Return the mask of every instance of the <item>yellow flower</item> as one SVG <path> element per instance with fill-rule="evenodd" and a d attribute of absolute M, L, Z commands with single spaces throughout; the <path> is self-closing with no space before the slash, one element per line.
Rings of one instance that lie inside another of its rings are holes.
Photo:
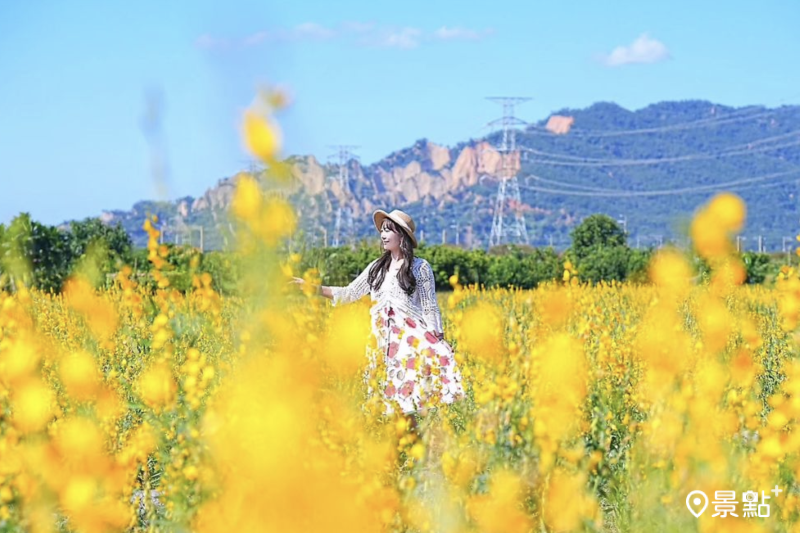
<path fill-rule="evenodd" d="M 649 274 L 652 281 L 656 284 L 664 287 L 672 291 L 680 290 L 688 286 L 692 276 L 690 267 L 683 255 L 676 250 L 672 249 L 666 249 L 658 252 L 651 262 L 649 269 Z"/>
<path fill-rule="evenodd" d="M 573 309 L 573 302 L 563 290 L 552 291 L 548 291 L 544 300 L 541 304 L 541 317 L 542 321 L 551 325 L 551 327 L 555 327 L 565 322 L 568 318 Z"/>
<path fill-rule="evenodd" d="M 270 162 L 276 159 L 282 145 L 281 133 L 278 125 L 260 116 L 250 109 L 244 112 L 243 125 L 243 135 L 247 149 L 254 155 L 266 162 Z"/>
<path fill-rule="evenodd" d="M 78 351 L 62 359 L 59 365 L 59 374 L 68 394 L 78 401 L 85 401 L 94 397 L 100 385 L 98 376 L 97 367 L 94 359 L 90 354 L 85 351 Z"/>
<path fill-rule="evenodd" d="M 555 532 L 565 532 L 579 529 L 584 519 L 598 519 L 598 506 L 595 500 L 585 490 L 585 474 L 572 475 L 558 469 L 550 480 L 548 489 L 547 502 L 544 511 L 545 523 Z"/>
<path fill-rule="evenodd" d="M 197 467 L 193 465 L 189 465 L 183 469 L 183 474 L 186 479 L 191 481 L 197 479 L 198 475 L 198 471 Z"/>
<path fill-rule="evenodd" d="M 251 175 L 244 173 L 240 173 L 236 182 L 236 188 L 231 208 L 236 216 L 243 220 L 253 220 L 258 216 L 262 208 L 263 203 L 262 194 L 257 182 Z"/>
<path fill-rule="evenodd" d="M 479 525 L 481 530 L 490 533 L 521 533 L 530 531 L 533 525 L 531 518 L 524 513 L 521 508 L 520 496 L 523 488 L 518 474 L 507 470 L 497 472 L 493 475 L 489 489 L 488 494 L 472 496 L 467 505 L 468 512 Z"/>
<path fill-rule="evenodd" d="M 742 199 L 733 193 L 725 192 L 716 195 L 711 201 L 708 208 L 709 213 L 721 224 L 724 229 L 730 232 L 737 232 L 741 230 L 744 224 L 746 213 L 746 206 Z"/>
<path fill-rule="evenodd" d="M 715 352 L 722 350 L 727 344 L 728 338 L 732 331 L 732 322 L 733 318 L 723 303 L 715 298 L 707 297 L 700 302 L 700 307 L 698 311 L 698 320 L 703 336 L 704 343 L 710 351 Z"/>
<path fill-rule="evenodd" d="M 277 197 L 271 197 L 266 200 L 265 205 L 260 218 L 254 225 L 254 229 L 259 236 L 270 246 L 275 245 L 277 241 L 290 235 L 295 231 L 297 224 L 297 220 L 293 207 L 286 201 Z"/>
<path fill-rule="evenodd" d="M 52 407 L 53 396 L 51 390 L 39 380 L 33 379 L 21 385 L 15 392 L 13 404 L 13 412 L 15 424 L 23 433 L 41 430 L 51 419 L 53 414 Z"/>
<path fill-rule="evenodd" d="M 165 406 L 173 401 L 177 387 L 176 383 L 168 366 L 164 363 L 158 363 L 146 371 L 140 379 L 139 385 L 141 398 L 148 406 L 155 408 Z"/>
<path fill-rule="evenodd" d="M 36 369 L 41 358 L 41 355 L 36 345 L 27 339 L 23 338 L 7 347 L 5 351 L 0 351 L 0 362 L 3 378 L 9 381 L 21 380 L 30 376 Z"/>
<path fill-rule="evenodd" d="M 79 475 L 71 478 L 68 483 L 62 495 L 62 504 L 67 511 L 73 513 L 78 513 L 89 507 L 93 503 L 97 487 L 96 481 L 89 476 Z"/>
<path fill-rule="evenodd" d="M 82 461 L 82 468 L 91 463 L 96 464 L 102 459 L 104 450 L 102 437 L 97 427 L 88 418 L 70 417 L 58 427 L 57 444 L 62 456 L 67 457 L 71 461 Z"/>
<path fill-rule="evenodd" d="M 464 314 L 460 332 L 460 342 L 465 351 L 476 357 L 485 361 L 497 363 L 503 359 L 503 328 L 504 324 L 500 313 L 493 305 L 481 302 L 468 309 Z"/>
<path fill-rule="evenodd" d="M 421 443 L 417 443 L 412 446 L 410 453 L 411 457 L 416 458 L 414 459 L 420 460 L 423 458 L 425 449 Z"/>
<path fill-rule="evenodd" d="M 369 318 L 364 307 L 357 304 L 346 306 L 338 306 L 333 309 L 325 341 L 322 345 L 326 348 L 320 349 L 327 362 L 335 372 L 349 374 L 358 370 L 363 365 L 365 348 L 370 338 Z"/>
<path fill-rule="evenodd" d="M 690 232 L 693 243 L 696 249 L 701 256 L 707 259 L 712 259 L 723 256 L 731 252 L 732 248 L 726 229 L 713 214 L 707 210 L 703 210 L 694 218 L 691 224 Z"/>

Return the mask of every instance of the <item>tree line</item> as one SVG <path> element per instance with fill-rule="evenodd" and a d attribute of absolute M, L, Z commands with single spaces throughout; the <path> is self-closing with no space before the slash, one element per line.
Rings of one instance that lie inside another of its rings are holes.
<path fill-rule="evenodd" d="M 629 246 L 625 232 L 611 217 L 598 214 L 586 218 L 571 231 L 571 247 L 560 253 L 549 247 L 536 248 L 516 245 L 497 246 L 488 251 L 478 249 L 470 250 L 450 245 L 422 245 L 414 251 L 416 255 L 429 261 L 433 268 L 437 289 L 450 289 L 450 276 L 457 274 L 461 285 L 475 284 L 486 287 L 512 287 L 531 289 L 546 281 L 562 278 L 566 260 L 573 265 L 580 280 L 589 282 L 616 281 L 647 282 L 647 265 L 655 249 L 634 249 Z M 59 292 L 70 274 L 83 266 L 94 279 L 96 286 L 107 286 L 113 283 L 114 275 L 124 266 L 129 266 L 140 283 L 155 288 L 146 249 L 134 247 L 131 239 L 121 225 L 111 226 L 94 217 L 60 227 L 49 226 L 33 220 L 24 212 L 6 225 L 0 224 L 0 289 L 12 291 L 20 284 L 46 291 Z M 202 253 L 194 247 L 164 244 L 169 250 L 164 273 L 176 290 L 186 291 L 192 287 L 193 274 L 203 272 L 211 274 L 215 289 L 224 294 L 233 294 L 236 289 L 239 267 L 237 253 L 218 251 Z M 295 274 L 301 274 L 315 268 L 325 284 L 343 286 L 353 280 L 369 262 L 381 253 L 377 240 L 349 246 L 284 250 L 285 255 L 296 254 Z M 742 256 L 747 274 L 746 283 L 763 283 L 770 280 L 782 265 L 782 257 L 746 251 Z M 709 269 L 699 258 L 692 256 L 698 276 L 704 276 Z"/>

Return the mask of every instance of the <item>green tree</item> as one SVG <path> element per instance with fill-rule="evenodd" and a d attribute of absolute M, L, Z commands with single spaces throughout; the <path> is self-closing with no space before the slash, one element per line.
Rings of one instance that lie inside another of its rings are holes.
<path fill-rule="evenodd" d="M 511 246 L 498 255 L 492 255 L 486 278 L 486 285 L 505 287 L 512 286 L 525 289 L 534 288 L 544 281 L 555 279 L 559 277 L 561 268 L 560 259 L 555 251 L 549 248 L 530 249 Z"/>
<path fill-rule="evenodd" d="M 653 255 L 653 249 L 646 249 L 642 250 L 638 249 L 631 249 L 629 254 L 626 280 L 638 283 L 646 283 L 649 279 L 648 268 Z"/>
<path fill-rule="evenodd" d="M 606 215 L 596 214 L 588 217 L 575 227 L 571 233 L 572 245 L 569 251 L 569 256 L 574 261 L 582 280 L 594 282 L 615 280 L 620 281 L 627 279 L 632 267 L 641 268 L 641 257 L 633 254 L 627 243 L 627 236 L 618 223 Z"/>
<path fill-rule="evenodd" d="M 216 251 L 203 253 L 201 260 L 200 267 L 200 271 L 209 273 L 212 278 L 212 287 L 217 291 L 225 295 L 230 295 L 235 293 L 237 288 L 237 280 L 239 279 L 240 265 L 239 256 L 235 254 Z"/>
<path fill-rule="evenodd" d="M 70 272 L 74 258 L 69 245 L 69 234 L 56 228 L 33 221 L 28 213 L 22 213 L 13 219 L 7 228 L 2 231 L 3 237 L 0 243 L 0 267 L 4 274 L 4 286 L 13 289 L 22 284 L 48 291 L 59 291 Z"/>
<path fill-rule="evenodd" d="M 70 253 L 79 263 L 84 259 L 87 263 L 95 283 L 104 283 L 108 275 L 117 272 L 125 265 L 131 265 L 134 258 L 132 240 L 125 230 L 119 223 L 114 226 L 105 225 L 99 218 L 88 218 L 81 221 L 72 221 L 69 226 L 69 239 Z"/>
<path fill-rule="evenodd" d="M 132 259 L 133 244 L 131 238 L 119 222 L 113 226 L 105 224 L 98 218 L 88 218 L 81 221 L 72 221 L 69 227 L 70 243 L 76 256 L 84 255 L 92 245 L 101 243 L 107 250 L 111 259 L 118 267 L 129 263 Z"/>
<path fill-rule="evenodd" d="M 416 252 L 418 256 L 427 260 L 432 265 L 437 290 L 451 290 L 449 279 L 453 274 L 457 274 L 462 285 L 486 283 L 485 277 L 489 261 L 488 255 L 482 250 L 474 250 L 470 251 L 459 247 L 447 245 L 441 245 L 429 246 L 423 243 Z"/>
<path fill-rule="evenodd" d="M 594 214 L 583 220 L 571 233 L 572 244 L 571 249 L 575 259 L 579 262 L 595 252 L 597 247 L 611 247 L 622 246 L 627 247 L 627 236 L 617 222 L 606 215 L 600 214 Z"/>
<path fill-rule="evenodd" d="M 607 281 L 623 281 L 628 277 L 630 258 L 631 260 L 631 249 L 624 245 L 606 246 L 602 246 L 598 245 L 590 249 L 590 253 L 577 263 L 579 275 L 583 280 L 592 282 Z"/>
<path fill-rule="evenodd" d="M 752 284 L 759 284 L 763 283 L 768 275 L 775 269 L 770 259 L 770 254 L 747 251 L 742 254 L 742 260 L 745 267 L 746 276 L 745 283 Z"/>

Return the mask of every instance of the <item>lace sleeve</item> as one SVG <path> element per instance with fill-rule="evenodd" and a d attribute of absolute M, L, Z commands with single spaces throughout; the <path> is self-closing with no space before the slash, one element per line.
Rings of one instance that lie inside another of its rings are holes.
<path fill-rule="evenodd" d="M 427 261 L 422 264 L 418 281 L 420 294 L 420 299 L 424 318 L 426 323 L 430 329 L 437 333 L 443 333 L 443 328 L 441 314 L 436 297 L 435 288 L 434 275 L 430 265 Z"/>
<path fill-rule="evenodd" d="M 335 306 L 339 304 L 347 304 L 358 300 L 370 292 L 370 287 L 368 281 L 369 270 L 374 261 L 361 272 L 362 273 L 346 287 L 341 287 L 331 286 L 332 297 L 332 305 Z"/>

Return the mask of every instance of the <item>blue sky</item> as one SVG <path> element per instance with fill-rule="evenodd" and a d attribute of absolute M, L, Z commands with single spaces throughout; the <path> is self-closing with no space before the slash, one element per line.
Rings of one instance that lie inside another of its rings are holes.
<path fill-rule="evenodd" d="M 421 138 L 448 145 L 488 132 L 482 126 L 501 114 L 501 108 L 483 97 L 513 95 L 533 98 L 516 111 L 524 120 L 536 121 L 563 107 L 585 107 L 596 101 L 613 101 L 633 110 L 661 100 L 704 99 L 732 106 L 799 104 L 800 3 L 790 0 L 706 2 L 686 1 L 512 1 L 496 4 L 437 1 L 371 2 L 352 0 L 329 2 L 186 1 L 182 2 L 30 1 L 5 0 L 0 11 L 0 224 L 24 210 L 46 224 L 97 215 L 104 209 L 128 209 L 137 200 L 201 195 L 207 188 L 245 166 L 248 158 L 239 139 L 238 120 L 262 83 L 288 86 L 294 104 L 280 117 L 286 141 L 284 154 L 313 154 L 326 161 L 333 144 L 356 144 L 363 162 L 370 163 Z M 157 144 L 166 161 L 166 187 L 158 188 L 151 163 L 152 145 L 142 127 L 148 94 L 160 94 L 161 110 Z"/>

